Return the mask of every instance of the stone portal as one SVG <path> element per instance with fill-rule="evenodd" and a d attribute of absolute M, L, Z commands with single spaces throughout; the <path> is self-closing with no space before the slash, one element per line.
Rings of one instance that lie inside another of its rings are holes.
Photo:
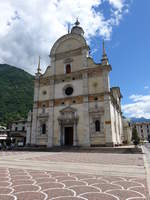
<path fill-rule="evenodd" d="M 67 146 L 73 146 L 73 127 L 65 127 L 64 136 L 64 145 Z"/>
<path fill-rule="evenodd" d="M 59 125 L 60 143 L 61 146 L 65 145 L 68 146 L 76 146 L 78 145 L 78 141 L 77 126 L 79 118 L 77 114 L 77 110 L 69 106 L 68 107 L 60 111 L 60 116 L 58 118 Z"/>

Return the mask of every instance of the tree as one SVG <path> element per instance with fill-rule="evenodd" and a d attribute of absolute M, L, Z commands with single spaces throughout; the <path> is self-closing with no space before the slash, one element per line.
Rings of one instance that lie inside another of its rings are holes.
<path fill-rule="evenodd" d="M 138 135 L 138 133 L 135 127 L 132 129 L 132 140 L 135 146 L 136 146 L 140 143 L 140 139 Z"/>

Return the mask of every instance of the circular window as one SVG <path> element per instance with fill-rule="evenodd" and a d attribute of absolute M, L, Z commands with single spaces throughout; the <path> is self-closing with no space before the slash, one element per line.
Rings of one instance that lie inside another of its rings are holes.
<path fill-rule="evenodd" d="M 43 91 L 43 95 L 46 95 L 47 93 L 47 91 Z"/>
<path fill-rule="evenodd" d="M 71 87 L 67 87 L 65 90 L 65 94 L 68 95 L 72 95 L 73 91 L 73 88 Z"/>

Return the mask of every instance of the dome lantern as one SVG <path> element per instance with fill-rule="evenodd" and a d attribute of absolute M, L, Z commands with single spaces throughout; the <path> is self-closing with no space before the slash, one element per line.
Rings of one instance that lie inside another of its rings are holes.
<path fill-rule="evenodd" d="M 71 33 L 74 34 L 78 34 L 83 36 L 84 35 L 84 31 L 83 31 L 82 27 L 78 26 L 80 25 L 80 22 L 79 22 L 77 17 L 76 23 L 75 21 L 73 28 L 72 26 Z"/>

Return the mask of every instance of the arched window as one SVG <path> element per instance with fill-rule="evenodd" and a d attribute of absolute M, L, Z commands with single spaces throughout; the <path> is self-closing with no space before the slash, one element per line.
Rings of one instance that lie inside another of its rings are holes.
<path fill-rule="evenodd" d="M 46 134 L 46 124 L 42 124 L 42 134 Z"/>
<path fill-rule="evenodd" d="M 100 122 L 101 121 L 97 120 L 95 122 L 95 130 L 96 132 L 100 132 Z"/>
<path fill-rule="evenodd" d="M 66 64 L 66 74 L 69 73 L 71 73 L 71 65 L 70 64 Z"/>

